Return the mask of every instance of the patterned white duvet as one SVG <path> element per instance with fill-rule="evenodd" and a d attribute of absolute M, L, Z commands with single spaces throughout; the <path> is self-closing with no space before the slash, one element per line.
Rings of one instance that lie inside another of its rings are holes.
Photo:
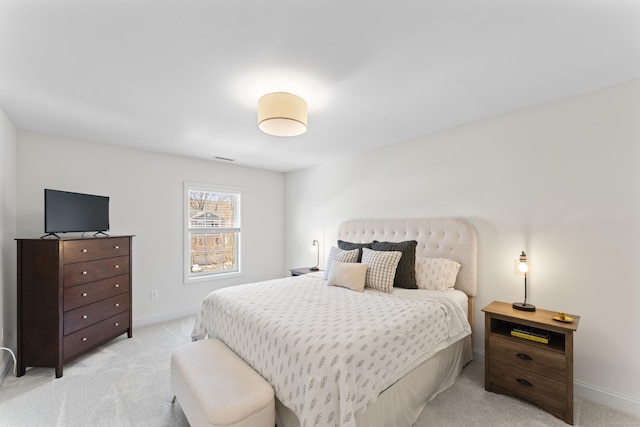
<path fill-rule="evenodd" d="M 278 399 L 298 416 L 301 426 L 354 426 L 354 413 L 376 399 L 379 394 L 419 364 L 450 344 L 471 333 L 470 327 L 461 308 L 446 298 L 418 300 L 368 289 L 361 293 L 329 285 L 319 276 L 305 275 L 225 288 L 212 292 L 203 302 L 192 332 L 194 338 L 208 337 L 222 340 L 271 384 Z"/>

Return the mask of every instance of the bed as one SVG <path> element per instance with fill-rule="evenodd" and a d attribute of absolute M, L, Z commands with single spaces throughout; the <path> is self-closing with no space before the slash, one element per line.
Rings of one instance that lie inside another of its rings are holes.
<path fill-rule="evenodd" d="M 323 272 L 226 288 L 211 293 L 203 302 L 192 332 L 194 340 L 206 337 L 220 339 L 267 380 L 274 388 L 276 396 L 277 426 L 284 427 L 320 425 L 363 426 L 413 425 L 427 402 L 452 384 L 472 357 L 470 333 L 473 322 L 473 300 L 477 291 L 477 246 L 475 230 L 467 220 L 455 218 L 420 218 L 416 219 L 380 219 L 347 221 L 338 227 L 337 240 L 353 244 L 373 242 L 400 242 L 415 241 L 415 258 L 452 260 L 460 264 L 453 288 L 445 291 L 393 288 L 389 293 L 367 288 L 362 293 L 338 286 L 329 286 Z M 379 255 L 378 251 L 362 252 L 361 256 Z"/>

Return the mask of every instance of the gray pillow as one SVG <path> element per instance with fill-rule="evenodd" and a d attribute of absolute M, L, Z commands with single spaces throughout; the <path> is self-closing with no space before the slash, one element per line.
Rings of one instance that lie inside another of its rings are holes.
<path fill-rule="evenodd" d="M 393 287 L 397 287 L 411 289 L 418 289 L 417 285 L 415 271 L 416 253 L 417 241 L 413 240 L 400 242 L 382 242 L 374 240 L 371 245 L 371 249 L 378 251 L 397 251 L 402 252 L 402 256 L 398 264 L 395 275 Z"/>

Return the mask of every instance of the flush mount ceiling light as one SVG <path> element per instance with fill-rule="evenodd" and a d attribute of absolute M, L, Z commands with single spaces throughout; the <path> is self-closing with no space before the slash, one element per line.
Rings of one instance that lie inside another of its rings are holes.
<path fill-rule="evenodd" d="M 277 136 L 295 136 L 303 134 L 307 129 L 307 104 L 305 100 L 298 96 L 284 92 L 276 92 L 261 96 L 258 101 L 258 125 L 261 131 L 270 135 Z"/>

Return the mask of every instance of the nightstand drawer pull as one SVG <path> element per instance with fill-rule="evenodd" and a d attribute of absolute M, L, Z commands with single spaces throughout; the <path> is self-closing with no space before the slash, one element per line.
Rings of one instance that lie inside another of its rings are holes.
<path fill-rule="evenodd" d="M 518 352 L 517 357 L 523 360 L 534 360 L 529 355 L 521 353 L 519 353 Z"/>
<path fill-rule="evenodd" d="M 527 380 L 518 378 L 518 379 L 515 380 L 522 385 L 531 387 L 534 385 L 528 381 Z"/>

